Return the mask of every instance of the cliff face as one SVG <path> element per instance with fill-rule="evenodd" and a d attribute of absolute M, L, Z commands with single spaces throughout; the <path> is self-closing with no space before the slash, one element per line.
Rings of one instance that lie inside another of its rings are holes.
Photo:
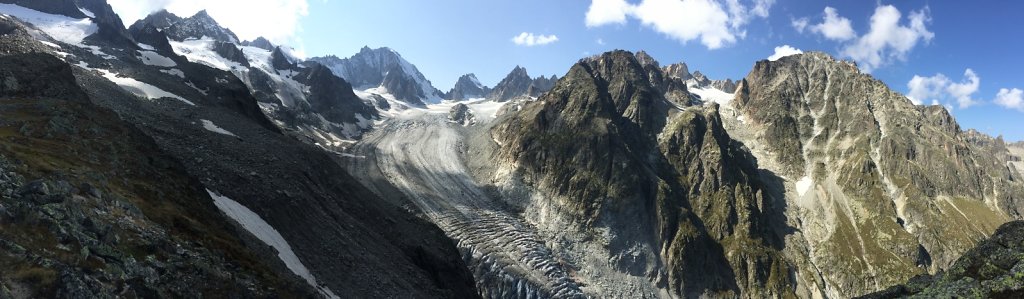
<path fill-rule="evenodd" d="M 657 287 L 682 295 L 757 296 L 789 292 L 785 264 L 775 248 L 780 240 L 765 229 L 771 220 L 771 203 L 764 193 L 765 187 L 747 153 L 727 135 L 719 118 L 717 106 L 695 107 L 679 110 L 667 100 L 660 83 L 663 77 L 659 68 L 643 64 L 632 53 L 617 51 L 581 61 L 549 92 L 535 102 L 524 106 L 522 111 L 498 123 L 490 133 L 501 146 L 497 154 L 501 167 L 513 169 L 499 172 L 513 174 L 496 180 L 521 180 L 542 194 L 523 206 L 527 219 L 562 243 L 587 253 L 608 258 L 606 263 L 595 263 L 581 256 L 574 262 L 591 271 L 607 271 L 650 280 Z"/>
<path fill-rule="evenodd" d="M 613 52 L 580 61 L 550 92 L 497 123 L 489 133 L 499 145 L 494 180 L 505 191 L 531 189 L 531 199 L 511 203 L 520 207 L 529 221 L 578 252 L 607 256 L 608 263 L 579 262 L 590 267 L 649 279 L 655 286 L 683 295 L 700 294 L 753 297 L 782 294 L 848 297 L 876 290 L 918 274 L 949 268 L 954 259 L 1005 221 L 1019 217 L 1022 186 L 1019 171 L 1014 171 L 1007 145 L 963 132 L 942 107 L 918 107 L 850 64 L 817 52 L 789 57 L 774 62 L 762 61 L 736 87 L 735 99 L 689 107 L 672 98 L 670 90 L 687 90 L 663 71 L 682 67 L 660 68 L 644 53 Z"/>
<path fill-rule="evenodd" d="M 1005 221 L 1020 216 L 1021 183 L 999 157 L 1005 149 L 982 146 L 972 142 L 943 108 L 915 106 L 903 96 L 890 90 L 882 83 L 858 71 L 855 66 L 820 53 L 810 53 L 783 58 L 775 62 L 761 61 L 739 85 L 735 100 L 736 116 L 744 120 L 733 127 L 745 132 L 743 140 L 750 145 L 762 166 L 788 178 L 795 192 L 789 193 L 790 214 L 803 220 L 797 225 L 801 232 L 786 245 L 804 243 L 810 260 L 799 268 L 848 269 L 840 272 L 816 271 L 827 293 L 839 296 L 851 296 L 903 280 L 915 274 L 948 268 L 954 259 Z"/>

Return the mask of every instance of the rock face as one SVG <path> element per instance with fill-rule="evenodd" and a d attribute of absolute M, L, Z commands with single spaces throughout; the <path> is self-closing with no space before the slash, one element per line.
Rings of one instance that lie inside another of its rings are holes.
<path fill-rule="evenodd" d="M 659 288 L 681 296 L 739 296 L 756 297 L 791 293 L 787 266 L 778 249 L 782 240 L 768 230 L 778 210 L 754 164 L 740 144 L 732 140 L 722 126 L 717 106 L 679 110 L 671 104 L 658 83 L 664 76 L 654 63 L 644 62 L 628 52 L 616 51 L 580 61 L 551 91 L 515 115 L 498 123 L 490 133 L 501 146 L 495 157 L 500 164 L 494 179 L 511 195 L 519 185 L 536 186 L 532 201 L 512 202 L 524 209 L 527 220 L 544 232 L 569 256 L 568 262 L 586 272 L 618 277 L 610 282 L 597 277 L 580 278 L 588 284 L 612 285 L 626 297 L 653 296 Z"/>
<path fill-rule="evenodd" d="M 473 113 L 467 105 L 461 103 L 454 106 L 450 109 L 448 120 L 451 122 L 457 123 L 464 126 L 467 126 L 475 124 L 475 117 Z"/>
<path fill-rule="evenodd" d="M 403 58 L 394 50 L 386 48 L 371 49 L 365 46 L 360 52 L 348 58 L 343 59 L 333 56 L 311 58 L 310 61 L 322 64 L 331 69 L 335 74 L 344 79 L 360 90 L 375 88 L 383 89 L 378 91 L 392 95 L 399 100 L 417 106 L 422 106 L 426 103 L 438 103 L 444 97 L 443 93 L 436 89 L 431 84 L 419 71 L 416 67 Z"/>
<path fill-rule="evenodd" d="M 971 142 L 949 114 L 942 107 L 919 107 L 868 75 L 861 74 L 853 64 L 836 60 L 823 53 L 808 53 L 784 58 L 776 62 L 760 61 L 739 85 L 735 98 L 736 118 L 744 120 L 733 126 L 737 132 L 746 131 L 741 140 L 752 148 L 761 165 L 794 183 L 788 197 L 788 219 L 802 219 L 793 225 L 800 231 L 787 237 L 787 249 L 806 247 L 807 260 L 794 262 L 800 280 L 826 287 L 823 292 L 831 296 L 846 297 L 862 294 L 906 279 L 914 275 L 948 268 L 954 259 L 1007 220 L 1020 217 L 1021 180 L 1008 170 L 996 149 L 979 146 Z M 815 269 L 841 269 L 846 271 L 834 272 Z"/>
<path fill-rule="evenodd" d="M 485 86 L 478 80 L 474 74 L 468 74 L 460 77 L 453 88 L 446 94 L 445 99 L 448 100 L 458 101 L 479 98 L 485 98 L 491 91 L 490 87 Z"/>
<path fill-rule="evenodd" d="M 516 66 L 509 75 L 508 75 L 493 88 L 488 98 L 494 100 L 503 102 L 521 97 L 531 97 L 535 98 L 551 89 L 558 80 L 557 76 L 553 76 L 550 79 L 543 76 L 536 78 L 531 78 L 524 67 Z"/>
<path fill-rule="evenodd" d="M 791 56 L 775 62 L 762 61 L 737 85 L 735 99 L 680 109 L 665 91 L 680 81 L 683 65 L 660 68 L 644 53 L 613 52 L 581 61 L 547 94 L 496 124 L 489 134 L 501 146 L 494 154 L 495 170 L 488 175 L 533 224 L 567 252 L 568 262 L 589 271 L 647 280 L 650 287 L 685 296 L 699 295 L 757 297 L 780 295 L 850 297 L 880 289 L 919 274 L 950 268 L 955 258 L 1007 220 L 1020 217 L 1022 190 L 1020 173 L 1011 170 L 1008 149 L 997 140 L 963 132 L 941 107 L 918 107 L 849 64 L 818 53 Z M 689 81 L 723 89 L 697 72 Z"/>
<path fill-rule="evenodd" d="M 203 10 L 188 18 L 180 19 L 164 29 L 165 34 L 171 39 L 181 41 L 188 39 L 199 39 L 204 37 L 209 37 L 221 42 L 235 44 L 240 42 L 237 36 L 229 30 L 220 26 L 205 10 Z"/>
<path fill-rule="evenodd" d="M 246 46 L 254 47 L 262 49 L 269 51 L 273 51 L 276 47 L 270 41 L 263 37 L 259 37 L 252 41 L 243 41 L 241 45 Z"/>
<path fill-rule="evenodd" d="M 993 235 L 965 253 L 946 271 L 935 276 L 924 275 L 913 278 L 905 284 L 891 287 L 882 291 L 859 297 L 867 299 L 907 298 L 966 298 L 970 297 L 989 298 L 1019 298 L 1024 296 L 1024 238 L 1024 221 L 1013 221 L 1005 224 L 998 228 Z"/>
<path fill-rule="evenodd" d="M 174 68 L 143 64 L 134 51 L 100 46 L 113 60 L 95 55 L 91 49 L 62 45 L 71 55 L 56 55 L 14 18 L 0 18 L 0 153 L 0 269 L 0 297 L 92 298 L 121 294 L 128 297 L 271 297 L 304 298 L 334 295 L 343 298 L 477 298 L 471 274 L 451 241 L 435 226 L 382 199 L 355 181 L 327 152 L 284 135 L 263 114 L 248 86 L 233 72 L 196 63 L 175 55 L 164 55 L 175 62 Z M 308 104 L 338 107 L 341 97 L 354 97 L 351 88 L 322 66 L 273 71 L 274 79 L 302 80 L 324 98 L 311 100 Z M 213 201 L 211 193 L 251 210 L 251 218 L 241 218 Z M 282 242 L 265 243 L 267 231 L 276 231 Z M 259 62 L 252 67 L 269 66 L 271 53 L 266 51 Z M 246 226 L 257 219 L 266 226 L 259 230 Z"/>

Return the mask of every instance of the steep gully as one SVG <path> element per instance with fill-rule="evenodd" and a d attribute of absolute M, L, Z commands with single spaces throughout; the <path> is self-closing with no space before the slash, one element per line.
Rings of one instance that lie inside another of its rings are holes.
<path fill-rule="evenodd" d="M 580 286 L 570 276 L 570 267 L 556 257 L 532 227 L 510 212 L 470 177 L 460 153 L 465 150 L 464 136 L 457 128 L 458 124 L 447 122 L 447 109 L 433 108 L 429 110 L 409 110 L 386 121 L 350 149 L 350 153 L 343 155 L 350 172 L 365 174 L 360 180 L 383 197 L 395 196 L 392 192 L 399 191 L 426 217 L 438 225 L 456 242 L 475 277 L 479 291 L 488 298 L 585 298 Z"/>

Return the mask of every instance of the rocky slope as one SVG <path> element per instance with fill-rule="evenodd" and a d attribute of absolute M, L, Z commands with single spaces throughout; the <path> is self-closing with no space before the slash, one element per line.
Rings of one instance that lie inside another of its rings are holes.
<path fill-rule="evenodd" d="M 461 298 L 478 296 L 470 274 L 451 241 L 434 226 L 379 198 L 361 185 L 323 151 L 286 136 L 262 113 L 259 103 L 236 73 L 208 66 L 222 60 L 191 62 L 196 54 L 210 54 L 195 46 L 181 57 L 155 48 L 142 50 L 76 41 L 17 22 L 14 15 L 0 17 L 0 59 L 2 67 L 0 154 L 4 157 L 0 217 L 0 261 L 6 269 L 20 269 L 0 274 L 0 294 L 22 297 L 87 297 L 134 293 L 136 297 L 200 297 L 386 297 Z M 308 67 L 308 81 L 325 80 L 324 87 L 344 88 L 341 79 L 322 77 L 328 70 Z M 267 51 L 266 64 L 272 64 L 274 54 Z M 287 79 L 300 74 L 277 74 Z M 162 31 L 148 31 L 151 38 Z"/>
<path fill-rule="evenodd" d="M 384 94 L 392 96 L 398 100 L 416 106 L 422 106 L 428 103 L 438 103 L 444 98 L 444 94 L 432 86 L 429 80 L 424 77 L 415 66 L 408 62 L 394 50 L 386 48 L 371 49 L 365 46 L 359 53 L 344 59 L 333 56 L 311 58 L 310 61 L 322 64 L 331 69 L 335 74 L 349 82 L 357 89 L 362 90 L 372 89 L 370 93 Z"/>
<path fill-rule="evenodd" d="M 914 277 L 905 284 L 891 287 L 879 292 L 860 297 L 864 299 L 905 298 L 1019 298 L 1024 296 L 1024 259 L 1020 258 L 1024 255 L 1024 221 L 1014 221 L 1000 226 L 992 236 L 982 241 L 963 255 L 946 271 L 935 276 L 925 275 Z"/>
<path fill-rule="evenodd" d="M 550 78 L 543 76 L 536 78 L 531 78 L 524 67 L 516 66 L 510 73 L 491 90 L 488 99 L 502 102 L 524 97 L 535 98 L 547 91 L 551 89 L 558 80 L 557 75 Z"/>
<path fill-rule="evenodd" d="M 584 269 L 625 274 L 675 294 L 756 297 L 780 295 L 847 297 L 874 291 L 918 274 L 949 268 L 954 259 L 1005 221 L 1020 217 L 1021 177 L 1007 167 L 1006 148 L 969 137 L 941 107 L 918 107 L 852 66 L 817 52 L 789 57 L 776 62 L 761 61 L 727 98 L 715 96 L 698 84 L 689 87 L 705 100 L 701 106 L 688 107 L 666 95 L 666 77 L 682 80 L 682 66 L 656 67 L 644 53 L 613 52 L 579 62 L 550 92 L 494 126 L 489 135 L 501 146 L 492 154 L 494 169 L 480 176 L 499 187 L 537 228 L 567 252 L 570 262 Z M 706 266 L 698 278 L 690 269 L 693 262 Z M 692 75 L 690 80 L 715 85 L 702 76 Z"/>

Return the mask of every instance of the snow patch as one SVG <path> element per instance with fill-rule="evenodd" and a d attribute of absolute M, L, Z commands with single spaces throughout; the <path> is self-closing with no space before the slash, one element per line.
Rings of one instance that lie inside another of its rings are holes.
<path fill-rule="evenodd" d="M 141 56 L 137 56 L 144 64 L 152 66 L 167 67 L 173 67 L 178 66 L 173 60 L 169 58 L 152 51 L 137 51 Z"/>
<path fill-rule="evenodd" d="M 796 190 L 799 196 L 804 196 L 810 189 L 813 185 L 814 183 L 812 178 L 808 176 L 805 176 L 795 183 L 796 187 Z"/>
<path fill-rule="evenodd" d="M 40 40 L 39 42 L 47 46 L 57 49 L 62 49 L 62 47 L 58 45 L 51 42 Z"/>
<path fill-rule="evenodd" d="M 692 94 L 698 95 L 701 99 L 707 103 L 713 102 L 723 106 L 727 106 L 731 103 L 735 96 L 735 94 L 731 93 L 727 93 L 723 91 L 713 87 L 703 88 L 695 87 L 691 87 L 687 90 Z"/>
<path fill-rule="evenodd" d="M 201 121 L 203 125 L 204 129 L 205 129 L 212 132 L 230 136 L 235 137 L 239 137 L 233 133 L 226 130 L 218 126 L 211 121 L 210 120 L 202 119 Z"/>
<path fill-rule="evenodd" d="M 13 16 L 25 22 L 32 23 L 37 29 L 41 30 L 54 39 L 68 44 L 81 45 L 84 39 L 98 31 L 98 27 L 88 18 L 82 19 L 78 19 L 60 15 L 49 14 L 12 4 L 0 4 L 0 13 Z"/>
<path fill-rule="evenodd" d="M 177 69 L 161 69 L 160 72 L 175 76 L 177 76 L 183 79 L 185 78 L 185 75 L 181 70 Z"/>
<path fill-rule="evenodd" d="M 208 95 L 208 90 L 203 90 L 198 88 L 195 84 L 190 81 L 189 81 L 185 83 L 187 84 L 186 85 L 192 88 L 205 96 Z"/>
<path fill-rule="evenodd" d="M 155 86 L 127 77 L 122 77 L 119 75 L 110 71 L 101 69 L 90 69 L 100 72 L 103 77 L 118 85 L 123 89 L 132 93 L 137 96 L 150 99 L 173 98 L 192 106 L 196 106 L 193 102 L 189 101 L 182 97 L 165 91 Z M 78 65 L 88 69 L 87 65 Z"/>
<path fill-rule="evenodd" d="M 80 11 L 88 17 L 91 18 L 95 18 L 95 14 L 91 11 L 87 9 L 83 8 L 79 8 Z"/>
<path fill-rule="evenodd" d="M 204 64 L 221 70 L 230 71 L 236 69 L 246 68 L 238 63 L 222 57 L 213 50 L 213 45 L 216 41 L 213 39 L 205 36 L 199 40 L 192 39 L 181 42 L 175 41 L 169 41 L 175 53 L 186 57 L 189 61 Z"/>
<path fill-rule="evenodd" d="M 208 194 L 213 198 L 214 202 L 218 209 L 232 219 L 257 238 L 278 251 L 278 256 L 292 272 L 301 277 L 308 283 L 315 288 L 319 290 L 321 294 L 329 298 L 340 298 L 325 286 L 321 286 L 311 272 L 304 265 L 294 252 L 290 246 L 280 233 L 258 215 L 243 205 L 227 197 L 207 189 Z"/>

